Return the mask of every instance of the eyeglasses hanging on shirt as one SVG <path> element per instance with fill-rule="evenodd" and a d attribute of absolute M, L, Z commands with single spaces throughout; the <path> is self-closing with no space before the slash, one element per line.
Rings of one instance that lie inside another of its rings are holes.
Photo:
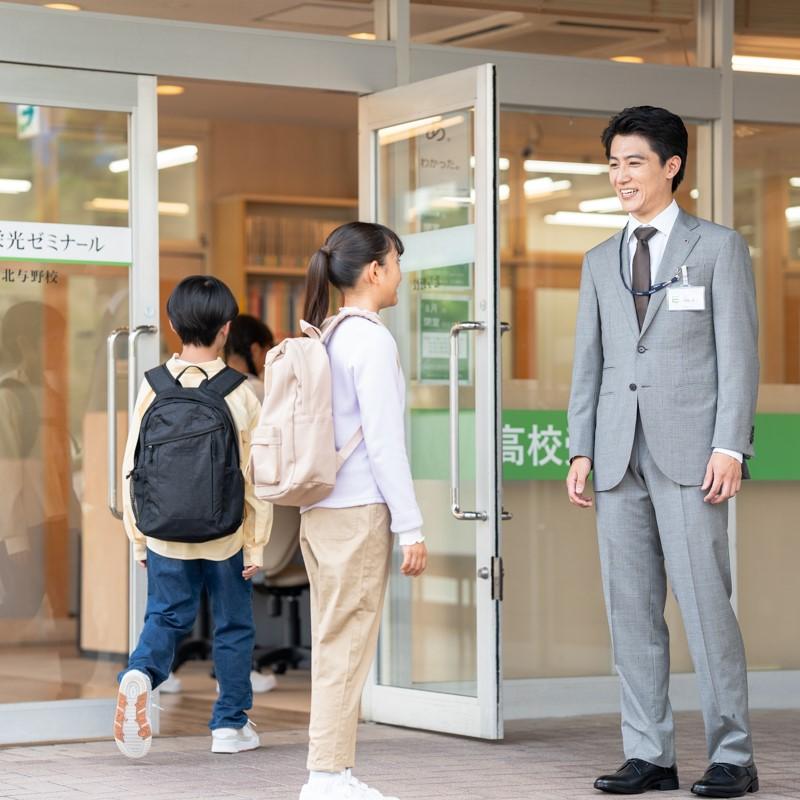
<path fill-rule="evenodd" d="M 623 246 L 625 245 L 627 238 L 624 233 L 620 240 L 619 255 L 619 266 L 620 276 L 624 286 L 631 295 L 635 297 L 649 297 L 658 292 L 662 291 L 680 280 L 680 275 L 676 273 L 670 280 L 651 285 L 649 289 L 643 291 L 635 290 L 625 278 L 625 274 L 623 256 Z"/>

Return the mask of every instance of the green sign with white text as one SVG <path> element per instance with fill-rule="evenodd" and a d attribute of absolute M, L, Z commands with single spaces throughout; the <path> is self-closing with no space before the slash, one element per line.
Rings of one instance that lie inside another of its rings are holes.
<path fill-rule="evenodd" d="M 569 447 L 566 412 L 558 410 L 515 410 L 503 410 L 502 422 L 503 476 L 505 480 L 564 480 L 568 469 Z M 760 481 L 800 481 L 800 461 L 795 457 L 800 450 L 800 414 L 757 414 L 755 421 L 756 456 L 748 461 L 752 479 Z M 449 475 L 449 422 L 447 409 L 412 409 L 411 414 L 412 471 L 415 479 L 446 480 Z M 463 482 L 474 479 L 474 411 L 462 411 L 460 421 Z"/>

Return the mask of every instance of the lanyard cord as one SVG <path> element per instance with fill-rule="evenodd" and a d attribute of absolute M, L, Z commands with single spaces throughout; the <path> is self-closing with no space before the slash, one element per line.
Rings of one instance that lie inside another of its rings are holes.
<path fill-rule="evenodd" d="M 634 296 L 644 296 L 648 297 L 656 293 L 665 289 L 679 280 L 680 276 L 676 274 L 672 279 L 650 286 L 649 290 L 643 291 L 634 290 L 627 282 L 624 275 L 623 252 L 623 247 L 626 243 L 626 233 L 627 225 L 622 234 L 619 250 L 619 263 L 620 277 L 626 290 Z"/>

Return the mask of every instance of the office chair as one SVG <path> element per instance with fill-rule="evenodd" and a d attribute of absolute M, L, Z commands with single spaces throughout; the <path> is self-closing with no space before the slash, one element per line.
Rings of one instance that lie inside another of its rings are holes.
<path fill-rule="evenodd" d="M 254 656 L 254 667 L 259 670 L 268 666 L 277 674 L 284 674 L 288 667 L 297 668 L 302 661 L 310 658 L 311 648 L 302 646 L 299 602 L 303 592 L 310 586 L 304 565 L 294 562 L 299 546 L 300 514 L 298 508 L 273 506 L 274 513 L 271 537 L 264 553 L 264 570 L 253 579 L 253 586 L 255 591 L 269 598 L 271 617 L 281 616 L 284 601 L 288 604 L 288 617 L 286 623 L 284 645 L 278 648 L 266 649 L 257 647 Z"/>

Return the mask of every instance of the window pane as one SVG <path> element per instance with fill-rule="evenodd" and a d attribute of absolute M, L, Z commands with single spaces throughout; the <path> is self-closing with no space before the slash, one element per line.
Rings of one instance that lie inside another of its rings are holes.
<path fill-rule="evenodd" d="M 547 0 L 535 3 L 522 3 L 511 0 L 411 0 L 411 28 L 413 42 L 506 51 L 691 66 L 696 65 L 697 43 L 697 0 L 668 0 L 654 4 L 648 0 L 566 0 Z"/>
<path fill-rule="evenodd" d="M 800 542 L 795 527 L 786 523 L 800 516 L 799 472 L 794 466 L 797 444 L 800 440 L 800 126 L 765 125 L 752 123 L 735 126 L 735 226 L 748 242 L 753 260 L 759 309 L 761 373 L 755 436 L 755 458 L 751 461 L 754 480 L 745 486 L 737 502 L 739 614 L 751 669 L 796 669 L 800 667 L 800 619 L 796 612 L 796 565 L 800 559 Z"/>
<path fill-rule="evenodd" d="M 0 254 L 0 575 L 0 666 L 3 676 L 0 703 L 114 696 L 114 676 L 128 653 L 128 543 L 121 526 L 107 510 L 106 336 L 114 329 L 128 324 L 129 265 L 97 263 L 108 229 L 128 226 L 128 175 L 109 170 L 110 163 L 128 157 L 126 114 L 0 104 L 0 220 L 4 220 Z M 118 422 L 122 439 L 127 418 L 123 372 L 118 383 Z M 69 247 L 74 248 L 76 259 L 53 261 Z M 21 237 L 22 223 L 35 224 Z M 65 225 L 59 229 L 43 227 L 48 223 Z M 106 227 L 87 230 L 86 224 Z"/>

